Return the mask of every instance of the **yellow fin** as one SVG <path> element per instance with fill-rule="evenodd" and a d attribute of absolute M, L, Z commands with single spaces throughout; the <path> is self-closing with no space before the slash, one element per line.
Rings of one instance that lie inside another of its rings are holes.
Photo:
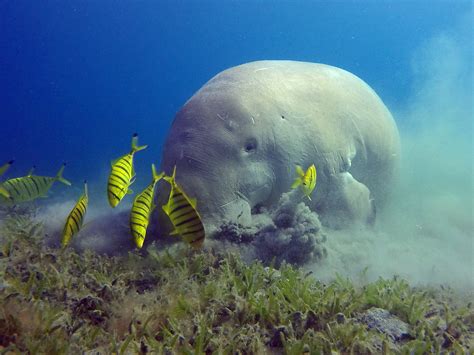
<path fill-rule="evenodd" d="M 156 182 L 160 180 L 165 174 L 166 173 L 162 172 L 159 174 L 157 173 L 156 168 L 154 164 L 152 164 L 152 171 L 153 181 Z"/>
<path fill-rule="evenodd" d="M 298 187 L 298 186 L 302 184 L 302 180 L 299 176 L 298 179 L 297 177 L 291 186 L 292 189 L 294 189 Z"/>
<path fill-rule="evenodd" d="M 71 182 L 63 178 L 63 172 L 66 165 L 66 163 L 64 163 L 59 170 L 55 178 L 58 181 L 68 186 L 71 186 Z"/>
<path fill-rule="evenodd" d="M 176 164 L 173 169 L 173 172 L 171 176 L 166 176 L 165 174 L 164 179 L 164 180 L 168 182 L 172 185 L 175 183 L 176 171 Z"/>
<path fill-rule="evenodd" d="M 296 171 L 298 176 L 303 177 L 305 176 L 305 173 L 301 166 L 297 165 L 296 166 Z"/>
<path fill-rule="evenodd" d="M 132 189 L 129 188 L 127 191 L 127 194 L 133 194 L 134 193 Z"/>
<path fill-rule="evenodd" d="M 134 153 L 140 151 L 147 148 L 148 146 L 149 145 L 138 146 L 138 134 L 136 133 L 134 133 L 132 137 L 131 152 L 132 155 Z"/>

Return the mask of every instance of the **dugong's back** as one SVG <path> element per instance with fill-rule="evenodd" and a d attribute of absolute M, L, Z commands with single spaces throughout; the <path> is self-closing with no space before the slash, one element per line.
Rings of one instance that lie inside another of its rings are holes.
<path fill-rule="evenodd" d="M 341 69 L 322 64 L 288 61 L 258 61 L 227 69 L 214 77 L 191 97 L 176 116 L 166 141 L 161 167 L 169 173 L 175 163 L 178 167 L 178 181 L 198 198 L 204 215 L 217 215 L 230 218 L 248 215 L 253 207 L 260 205 L 271 207 L 291 185 L 295 176 L 295 164 L 307 166 L 315 163 L 318 173 L 318 181 L 311 205 L 321 214 L 335 214 L 336 209 L 342 217 L 364 218 L 369 216 L 373 199 L 381 206 L 398 169 L 399 149 L 399 135 L 392 116 L 375 92 L 358 77 Z M 255 142 L 258 146 L 253 155 L 247 153 L 247 146 L 253 147 Z"/>
<path fill-rule="evenodd" d="M 378 205 L 382 204 L 389 189 L 389 185 L 398 172 L 400 152 L 399 134 L 392 116 L 378 95 L 361 79 L 345 70 L 324 64 L 292 61 L 256 61 L 225 70 L 214 77 L 195 94 L 192 99 L 205 99 L 209 111 L 231 97 L 248 111 L 264 113 L 257 118 L 264 120 L 268 128 L 273 127 L 278 143 L 284 148 L 289 150 L 291 156 L 298 160 L 298 156 L 316 160 L 321 181 L 327 180 L 325 176 L 349 169 L 354 177 L 368 186 L 373 198 L 378 199 Z M 296 142 L 310 142 L 299 151 Z"/>

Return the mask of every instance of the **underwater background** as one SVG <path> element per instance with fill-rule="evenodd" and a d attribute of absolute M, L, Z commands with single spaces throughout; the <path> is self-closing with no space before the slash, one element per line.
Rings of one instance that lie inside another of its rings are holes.
<path fill-rule="evenodd" d="M 379 278 L 401 277 L 415 287 L 449 287 L 471 299 L 474 289 L 473 140 L 473 2 L 467 1 L 189 1 L 0 1 L 0 115 L 1 119 L 0 164 L 14 158 L 16 162 L 2 179 L 25 175 L 33 165 L 39 175 L 54 176 L 63 162 L 68 162 L 63 176 L 74 184 L 70 188 L 56 183 L 48 198 L 36 202 L 38 219 L 44 221 L 46 230 L 59 230 L 83 189 L 82 180 L 88 179 L 90 204 L 86 219 L 97 220 L 112 212 L 107 204 L 106 185 L 111 161 L 129 151 L 131 134 L 139 133 L 139 144 L 148 144 L 148 148 L 134 157 L 137 179 L 132 188 L 138 192 L 149 183 L 151 162 L 159 166 L 164 142 L 176 112 L 207 81 L 224 69 L 255 60 L 278 59 L 323 63 L 342 68 L 358 76 L 372 87 L 392 113 L 400 131 L 402 151 L 402 161 L 400 181 L 388 206 L 378 214 L 376 228 L 369 230 L 358 228 L 327 232 L 327 257 L 317 263 L 303 265 L 305 272 L 324 282 L 338 281 L 330 286 L 346 295 L 355 294 L 364 302 L 390 310 L 410 325 L 418 324 L 412 312 L 418 305 L 421 312 L 430 308 L 422 302 L 422 296 L 398 279 L 386 282 Z M 124 264 L 114 259 L 102 260 L 90 255 L 58 255 L 58 263 L 74 260 L 69 269 L 88 262 L 104 274 L 94 275 L 96 282 L 109 284 L 104 275 L 125 275 L 127 268 L 151 268 L 157 277 L 152 286 L 130 282 L 142 294 L 163 280 L 177 279 L 167 288 L 172 289 L 199 271 L 205 273 L 217 263 L 228 265 L 219 278 L 239 278 L 247 272 L 262 275 L 270 271 L 257 265 L 248 270 L 232 257 L 224 262 L 217 255 L 207 259 L 199 255 L 183 267 L 178 261 L 158 258 L 150 262 L 131 258 Z M 125 297 L 130 304 L 130 314 L 118 317 L 106 316 L 109 335 L 119 328 L 117 343 L 128 340 L 140 344 L 140 336 L 128 337 L 129 319 L 136 319 L 133 307 L 140 308 L 130 295 L 124 296 L 112 286 L 111 299 Z M 358 285 L 373 281 L 373 289 L 388 287 L 400 292 L 398 302 L 413 300 L 410 310 L 401 312 L 396 302 L 382 297 L 376 303 L 371 288 L 356 291 L 342 281 L 346 276 Z M 287 286 L 300 293 L 287 305 L 289 310 L 301 309 L 307 325 L 312 315 L 295 299 L 309 299 L 293 271 L 284 267 L 281 272 L 294 284 Z M 474 316 L 471 310 L 452 317 L 464 322 L 459 334 L 468 334 L 460 344 L 472 344 Z M 457 352 L 455 332 L 445 331 L 445 347 Z M 352 311 L 332 304 L 326 320 L 341 312 L 348 318 Z M 195 306 L 179 304 L 166 307 L 180 316 Z M 265 345 L 280 347 L 278 330 Z M 209 287 L 208 293 L 216 292 L 222 285 L 214 278 Z M 307 340 L 294 344 L 294 353 L 301 353 L 304 344 L 313 344 Z M 129 196 L 119 209 L 128 210 L 133 199 Z M 22 247 L 34 254 L 37 250 L 26 241 Z M 96 340 L 90 340 L 86 348 L 97 348 Z M 444 303 L 454 307 L 450 292 Z M 193 279 L 186 290 L 190 293 L 197 281 Z M 260 347 L 242 342 L 247 345 L 258 354 Z M 323 290 L 316 298 L 332 297 Z M 255 276 L 261 287 L 271 287 Z M 270 277 L 272 287 L 283 287 Z M 153 320 L 154 327 L 162 329 L 160 321 Z M 319 289 L 317 285 L 304 283 L 305 287 Z M 0 329 L 7 330 L 0 316 Z M 27 295 L 33 292 L 17 286 Z M 251 297 L 247 289 L 240 296 Z M 158 297 L 169 297 L 164 290 Z M 342 352 L 350 347 L 337 346 Z M 420 332 L 412 337 L 418 342 Z M 87 307 L 78 302 L 74 307 Z M 43 260 L 36 267 L 41 271 Z"/>
<path fill-rule="evenodd" d="M 472 2 L 468 1 L 401 2 L 347 1 L 326 2 L 308 1 L 126 1 L 69 1 L 65 2 L 1 1 L 0 6 L 0 75 L 2 79 L 1 112 L 3 137 L 1 143 L 2 160 L 16 158 L 11 174 L 22 174 L 36 164 L 39 173 L 54 174 L 63 161 L 69 162 L 65 174 L 76 184 L 87 178 L 94 185 L 108 170 L 110 160 L 128 150 L 132 132 L 139 133 L 141 143 L 151 145 L 137 160 L 138 184 L 148 183 L 150 162 L 160 163 L 162 144 L 176 112 L 205 82 L 224 69 L 250 61 L 266 59 L 285 59 L 325 63 L 348 70 L 366 81 L 379 95 L 392 112 L 400 126 L 414 124 L 405 113 L 399 113 L 417 100 L 419 86 L 435 69 L 426 66 L 442 66 L 447 76 L 453 71 L 461 92 L 470 83 L 471 59 L 471 41 Z M 436 38 L 448 43 L 438 43 L 451 48 L 436 47 Z M 424 61 L 418 68 L 415 61 Z"/>
<path fill-rule="evenodd" d="M 322 2 L 312 1 L 204 1 L 56 2 L 2 1 L 0 5 L 0 57 L 2 137 L 0 150 L 3 161 L 16 160 L 6 177 L 22 176 L 34 165 L 38 175 L 54 176 L 63 161 L 68 163 L 63 176 L 73 182 L 72 188 L 55 185 L 48 200 L 39 201 L 49 207 L 50 218 L 62 224 L 72 203 L 83 190 L 82 181 L 87 178 L 91 196 L 89 217 L 108 212 L 105 190 L 111 161 L 130 150 L 130 134 L 139 133 L 141 144 L 148 144 L 149 148 L 138 154 L 135 160 L 137 179 L 133 188 L 139 192 L 150 180 L 150 163 L 160 164 L 162 147 L 174 116 L 187 99 L 212 77 L 224 69 L 250 61 L 266 59 L 286 59 L 325 63 L 348 70 L 363 79 L 377 92 L 394 116 L 402 137 L 402 181 L 383 229 L 389 231 L 386 242 L 375 238 L 371 260 L 358 262 L 357 270 L 372 264 L 391 273 L 405 269 L 405 273 L 417 273 L 420 269 L 443 268 L 442 263 L 449 263 L 446 279 L 456 278 L 456 283 L 463 284 L 472 271 L 472 2 L 468 1 L 393 1 L 383 2 L 361 1 Z M 407 249 L 410 261 L 417 260 L 421 245 L 427 261 L 392 263 L 379 256 L 390 249 L 390 244 L 398 251 L 402 245 Z M 351 264 L 337 267 L 351 273 Z M 352 255 L 354 246 L 339 252 Z M 420 233 L 431 237 L 420 243 Z M 350 241 L 365 239 L 349 237 Z"/>

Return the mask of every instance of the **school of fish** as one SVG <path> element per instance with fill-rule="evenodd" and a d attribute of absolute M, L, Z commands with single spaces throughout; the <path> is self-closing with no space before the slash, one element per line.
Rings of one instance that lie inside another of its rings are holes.
<path fill-rule="evenodd" d="M 130 231 L 135 244 L 138 249 L 143 247 L 152 214 L 155 209 L 154 198 L 157 183 L 162 179 L 170 184 L 170 193 L 166 204 L 161 207 L 174 227 L 170 235 L 178 235 L 193 248 L 201 248 L 205 239 L 205 228 L 197 208 L 197 203 L 196 199 L 189 197 L 176 181 L 176 167 L 175 165 L 171 176 L 166 176 L 164 172 L 158 174 L 154 164 L 152 164 L 152 182 L 134 198 L 130 213 Z M 68 186 L 72 184 L 62 176 L 66 165 L 64 163 L 54 177 L 33 175 L 34 168 L 25 176 L 12 178 L 4 181 L 0 181 L 0 205 L 12 205 L 46 197 L 54 182 L 58 181 Z M 148 145 L 138 146 L 138 136 L 136 132 L 132 137 L 131 149 L 129 153 L 122 156 L 112 162 L 107 185 L 107 197 L 110 205 L 113 209 L 120 203 L 126 194 L 134 194 L 130 187 L 135 180 L 135 173 L 133 161 L 136 152 L 146 149 Z M 73 237 L 79 233 L 83 225 L 89 201 L 87 182 L 84 181 L 84 191 L 68 215 L 63 228 L 61 243 L 63 248 L 69 245 Z M 296 179 L 290 188 L 294 189 L 300 187 L 305 197 L 311 200 L 311 195 L 316 186 L 317 174 L 315 166 L 313 163 L 305 172 L 301 166 L 296 165 Z M 11 160 L 0 166 L 0 178 L 4 175 L 15 161 Z"/>

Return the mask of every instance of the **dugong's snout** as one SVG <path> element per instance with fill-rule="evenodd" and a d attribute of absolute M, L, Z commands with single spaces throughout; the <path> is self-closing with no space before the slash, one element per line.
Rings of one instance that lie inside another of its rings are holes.
<path fill-rule="evenodd" d="M 253 207 L 266 204 L 273 192 L 275 177 L 271 161 L 267 155 L 268 146 L 272 146 L 264 133 L 268 130 L 257 130 L 248 118 L 237 121 L 237 115 L 222 115 L 209 112 L 209 103 L 197 107 L 191 99 L 177 116 L 167 140 L 163 154 L 162 167 L 165 172 L 172 171 L 176 164 L 176 181 L 189 196 L 197 199 L 197 208 L 205 224 L 219 226 L 225 221 L 232 221 L 245 225 L 251 223 L 251 212 Z"/>

